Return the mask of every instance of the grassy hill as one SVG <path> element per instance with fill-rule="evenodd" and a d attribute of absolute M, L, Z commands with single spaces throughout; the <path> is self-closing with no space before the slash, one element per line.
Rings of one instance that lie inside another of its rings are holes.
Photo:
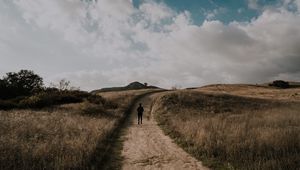
<path fill-rule="evenodd" d="M 153 107 L 159 124 L 167 134 L 171 136 L 175 141 L 178 144 L 195 157 L 201 160 L 213 169 L 298 169 L 300 160 L 300 96 L 300 88 L 283 89 L 279 89 L 272 87 L 240 84 L 233 85 L 219 84 L 185 90 L 180 90 L 165 93 L 157 100 Z"/>
<path fill-rule="evenodd" d="M 287 100 L 291 100 L 296 101 L 294 100 L 300 101 L 300 88 L 292 88 L 282 89 L 274 87 L 261 85 L 241 84 L 213 84 L 215 85 L 210 85 L 198 88 L 194 88 L 191 90 L 206 93 L 223 94 L 227 94 L 240 96 L 256 98 L 270 99 Z"/>

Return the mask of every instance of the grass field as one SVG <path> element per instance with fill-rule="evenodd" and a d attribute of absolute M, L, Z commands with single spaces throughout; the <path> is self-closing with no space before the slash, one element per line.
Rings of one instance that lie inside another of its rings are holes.
<path fill-rule="evenodd" d="M 124 117 L 124 112 L 136 96 L 152 91 L 149 89 L 147 90 L 125 91 L 115 93 L 111 92 L 103 94 L 97 94 L 104 97 L 106 104 L 110 107 L 106 107 L 93 102 L 85 101 L 81 103 L 60 105 L 58 106 L 36 110 L 29 109 L 21 110 L 0 111 L 0 169 L 85 169 L 100 168 L 99 164 L 108 150 L 105 142 L 119 125 L 120 120 Z"/>
<path fill-rule="evenodd" d="M 210 86 L 198 89 L 169 92 L 161 96 L 156 102 L 154 106 L 156 117 L 163 130 L 188 152 L 214 169 L 296 169 L 300 167 L 300 104 L 298 98 L 291 94 L 298 94 L 299 89 L 292 89 L 282 90 L 263 87 L 239 85 L 221 85 L 222 89 L 218 86 Z"/>
<path fill-rule="evenodd" d="M 296 101 L 300 101 L 300 88 L 294 88 L 280 89 L 261 85 L 261 86 L 256 85 L 238 84 L 234 84 L 230 85 L 226 84 L 219 84 L 215 85 L 210 85 L 199 88 L 193 90 L 198 91 L 206 93 L 228 94 L 247 97 L 261 98 L 266 99 L 274 99 L 283 100 Z"/>
<path fill-rule="evenodd" d="M 103 140 L 113 127 L 116 120 L 103 117 L 98 117 L 96 118 L 60 110 L 48 111 L 18 110 L 8 112 L 6 111 L 0 111 L 0 134 L 1 132 L 0 143 L 1 152 L 0 159 L 0 169 L 64 169 L 85 167 L 89 160 L 93 152 L 101 140 Z"/>
<path fill-rule="evenodd" d="M 107 92 L 101 92 L 97 94 L 111 101 L 114 101 L 115 103 L 119 103 L 121 107 L 125 107 L 129 104 L 131 103 L 132 99 L 140 95 L 150 92 L 158 90 L 161 90 L 159 89 L 144 89 L 140 90 L 129 90 L 125 91 Z"/>

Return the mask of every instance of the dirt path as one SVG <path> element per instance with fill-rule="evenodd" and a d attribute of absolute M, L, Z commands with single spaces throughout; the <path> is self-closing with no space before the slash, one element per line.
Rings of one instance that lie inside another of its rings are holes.
<path fill-rule="evenodd" d="M 122 152 L 122 157 L 124 158 L 123 165 L 123 170 L 146 169 L 166 169 L 170 170 L 195 169 L 207 169 L 198 161 L 194 158 L 189 155 L 182 149 L 175 144 L 168 136 L 164 135 L 163 131 L 159 127 L 156 122 L 152 117 L 153 113 L 151 115 L 151 106 L 154 99 L 158 94 L 145 97 L 136 104 L 135 109 L 138 103 L 143 103 L 145 111 L 142 125 L 137 125 L 137 115 L 134 108 L 133 114 L 131 112 L 130 124 L 125 134 L 122 138 L 124 140 L 124 144 Z"/>

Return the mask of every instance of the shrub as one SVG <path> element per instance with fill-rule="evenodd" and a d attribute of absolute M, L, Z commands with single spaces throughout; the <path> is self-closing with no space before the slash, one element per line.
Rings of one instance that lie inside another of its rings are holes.
<path fill-rule="evenodd" d="M 69 93 L 63 93 L 61 94 L 55 95 L 53 96 L 58 97 L 57 99 L 53 98 L 54 102 L 54 104 L 60 104 L 75 103 L 82 102 L 83 100 L 83 98 L 75 94 Z"/>
<path fill-rule="evenodd" d="M 0 98 L 0 109 L 5 110 L 13 109 L 14 108 L 18 107 L 18 105 L 12 101 L 8 100 L 1 100 Z"/>
<path fill-rule="evenodd" d="M 99 104 L 100 104 L 104 105 L 105 101 L 105 100 L 102 96 L 91 94 L 93 95 L 88 96 L 87 99 L 90 103 Z"/>
<path fill-rule="evenodd" d="M 58 92 L 42 92 L 38 94 L 28 97 L 20 101 L 20 107 L 23 108 L 37 108 L 48 107 L 54 105 L 64 104 L 71 103 L 77 103 L 82 102 L 85 95 L 80 92 L 74 92 L 70 91 L 62 92 L 56 91 Z"/>
<path fill-rule="evenodd" d="M 270 85 L 269 83 L 269 86 L 272 86 L 280 88 L 289 88 L 289 82 L 288 82 L 281 80 L 277 80 L 273 81 Z"/>
<path fill-rule="evenodd" d="M 24 99 L 20 101 L 20 107 L 26 107 L 30 108 L 33 107 L 37 107 L 41 105 L 42 105 L 42 101 L 40 97 L 36 95 L 34 96 L 32 96 Z"/>
<path fill-rule="evenodd" d="M 104 104 L 104 107 L 108 109 L 115 109 L 119 107 L 120 106 L 116 103 L 112 101 L 108 100 L 106 100 Z"/>

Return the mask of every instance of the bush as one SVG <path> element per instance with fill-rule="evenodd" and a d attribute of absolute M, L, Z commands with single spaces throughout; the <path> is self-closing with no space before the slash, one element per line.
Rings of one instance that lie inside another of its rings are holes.
<path fill-rule="evenodd" d="M 115 109 L 119 107 L 120 106 L 116 103 L 112 101 L 108 100 L 106 100 L 104 104 L 104 107 L 108 109 Z"/>
<path fill-rule="evenodd" d="M 23 108 L 38 108 L 47 107 L 55 105 L 73 103 L 77 103 L 82 102 L 85 96 L 86 96 L 85 92 L 69 91 L 61 92 L 58 91 L 54 92 L 42 92 L 38 94 L 28 97 L 20 101 L 20 107 Z"/>
<path fill-rule="evenodd" d="M 272 86 L 280 88 L 289 88 L 289 82 L 288 82 L 281 80 L 277 80 L 273 81 L 270 85 L 269 83 L 269 86 Z"/>
<path fill-rule="evenodd" d="M 21 106 L 19 107 L 24 107 L 28 108 L 26 107 L 30 108 L 32 107 L 36 107 L 40 105 L 41 105 L 42 101 L 40 97 L 38 96 L 32 96 L 27 98 L 26 98 L 20 101 L 19 105 Z"/>
<path fill-rule="evenodd" d="M 104 105 L 105 101 L 105 100 L 102 96 L 91 94 L 93 95 L 88 96 L 87 99 L 90 103 L 99 104 L 100 104 Z"/>
<path fill-rule="evenodd" d="M 0 98 L 0 109 L 5 110 L 10 110 L 11 109 L 19 107 L 18 106 L 15 102 L 8 100 L 1 100 Z"/>

